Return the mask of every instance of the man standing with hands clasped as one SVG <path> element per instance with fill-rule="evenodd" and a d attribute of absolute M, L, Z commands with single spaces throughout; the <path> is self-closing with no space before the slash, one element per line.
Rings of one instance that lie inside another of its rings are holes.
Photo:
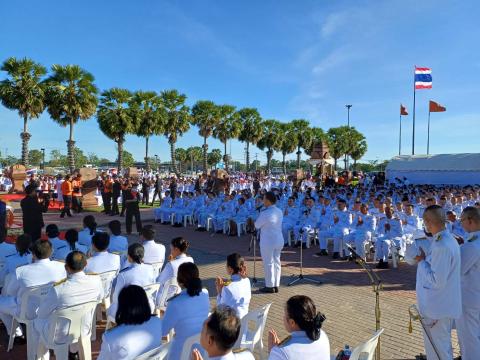
<path fill-rule="evenodd" d="M 445 212 L 439 205 L 431 205 L 424 211 L 423 218 L 426 231 L 432 234 L 430 251 L 426 254 L 421 249 L 419 255 L 415 258 L 418 263 L 416 281 L 416 289 L 418 306 L 419 310 L 431 339 L 424 332 L 424 340 L 426 355 L 429 360 L 437 360 L 453 359 L 451 340 L 452 320 L 460 318 L 462 311 L 462 306 L 460 276 L 460 248 L 454 237 L 446 229 L 446 217 Z"/>
<path fill-rule="evenodd" d="M 264 207 L 259 216 L 255 222 L 255 227 L 259 232 L 261 257 L 263 262 L 265 277 L 265 287 L 259 290 L 262 292 L 269 293 L 277 293 L 280 284 L 281 272 L 281 264 L 280 257 L 284 242 L 282 232 L 282 226 L 283 216 L 282 211 L 275 206 L 276 201 L 276 197 L 274 193 L 269 191 L 264 196 L 263 201 Z"/>

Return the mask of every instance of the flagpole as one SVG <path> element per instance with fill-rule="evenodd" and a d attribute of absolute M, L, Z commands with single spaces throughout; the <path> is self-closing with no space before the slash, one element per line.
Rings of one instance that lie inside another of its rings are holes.
<path fill-rule="evenodd" d="M 415 155 L 415 103 L 416 99 L 415 98 L 416 94 L 415 83 L 415 69 L 414 72 L 414 77 L 413 88 L 414 92 L 413 97 L 413 110 L 412 129 L 412 155 Z"/>
<path fill-rule="evenodd" d="M 429 143 L 430 135 L 429 137 L 430 129 L 430 115 L 431 113 L 429 108 L 428 118 L 428 122 L 427 137 L 427 155 L 429 155 Z"/>
<path fill-rule="evenodd" d="M 400 123 L 399 132 L 399 157 L 401 154 L 401 145 L 402 129 L 402 120 L 401 122 L 402 116 L 400 112 L 400 120 L 399 125 Z"/>

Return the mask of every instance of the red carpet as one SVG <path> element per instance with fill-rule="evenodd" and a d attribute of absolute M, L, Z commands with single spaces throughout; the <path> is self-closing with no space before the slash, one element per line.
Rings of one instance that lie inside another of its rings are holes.
<path fill-rule="evenodd" d="M 0 199 L 6 202 L 19 202 L 26 196 L 22 194 L 2 194 L 4 195 L 0 195 Z M 49 210 L 60 210 L 60 205 L 56 200 L 54 203 L 51 199 L 49 206 Z"/>

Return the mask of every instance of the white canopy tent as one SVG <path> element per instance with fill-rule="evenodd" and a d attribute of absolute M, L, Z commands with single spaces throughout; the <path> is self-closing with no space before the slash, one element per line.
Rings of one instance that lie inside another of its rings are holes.
<path fill-rule="evenodd" d="M 403 179 L 405 177 L 412 184 L 428 184 L 437 185 L 446 184 L 467 185 L 480 184 L 480 153 L 466 153 L 462 154 L 452 154 L 420 155 L 408 156 L 406 155 L 394 157 L 389 163 L 386 168 L 386 178 L 392 182 L 397 178 Z"/>

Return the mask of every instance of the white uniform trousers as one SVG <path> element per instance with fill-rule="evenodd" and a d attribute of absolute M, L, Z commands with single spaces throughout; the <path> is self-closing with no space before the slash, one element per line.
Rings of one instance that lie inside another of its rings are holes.
<path fill-rule="evenodd" d="M 5 326 L 8 335 L 10 336 L 10 332 L 11 326 L 13 320 L 13 316 L 16 315 L 18 307 L 14 296 L 0 296 L 0 319 Z M 22 336 L 21 327 L 17 326 L 15 336 Z"/>
<path fill-rule="evenodd" d="M 462 315 L 460 318 L 455 320 L 459 344 L 461 352 L 462 360 L 474 360 L 479 358 L 480 344 L 480 310 L 465 308 L 464 306 Z"/>
<path fill-rule="evenodd" d="M 322 230 L 319 232 L 320 246 L 320 250 L 326 250 L 328 244 L 327 242 L 329 238 L 333 238 L 334 245 L 333 252 L 339 252 L 344 250 L 344 238 L 349 232 L 348 228 L 341 227 L 335 226 L 328 230 Z"/>
<path fill-rule="evenodd" d="M 365 250 L 365 243 L 371 240 L 371 233 L 370 231 L 360 230 L 355 230 L 346 236 L 345 237 L 345 242 L 351 245 L 354 245 L 356 253 L 361 257 L 364 258 L 366 257 Z M 346 251 L 349 256 L 351 255 L 349 251 Z"/>
<path fill-rule="evenodd" d="M 406 247 L 406 240 L 402 237 L 388 238 L 385 234 L 377 238 L 375 246 L 376 250 L 376 256 L 378 260 L 382 260 L 386 263 L 390 254 L 390 250 L 392 245 L 399 248 L 398 253 L 401 257 L 405 255 Z"/>
<path fill-rule="evenodd" d="M 431 337 L 439 354 L 440 358 L 437 356 L 435 351 L 427 336 L 424 331 L 424 343 L 426 355 L 428 360 L 447 360 L 453 359 L 453 351 L 451 341 L 451 336 L 453 320 L 449 318 L 445 318 L 437 320 L 426 318 L 423 319 L 426 327 L 429 331 Z"/>
<path fill-rule="evenodd" d="M 290 231 L 293 230 L 295 225 L 295 221 L 284 221 L 282 225 L 282 231 L 284 242 L 284 244 L 288 244 L 289 237 L 290 235 Z"/>
<path fill-rule="evenodd" d="M 265 280 L 265 287 L 279 287 L 280 283 L 281 273 L 281 263 L 280 259 L 281 251 L 284 245 L 270 246 L 263 245 L 260 242 L 260 250 L 264 268 Z"/>

